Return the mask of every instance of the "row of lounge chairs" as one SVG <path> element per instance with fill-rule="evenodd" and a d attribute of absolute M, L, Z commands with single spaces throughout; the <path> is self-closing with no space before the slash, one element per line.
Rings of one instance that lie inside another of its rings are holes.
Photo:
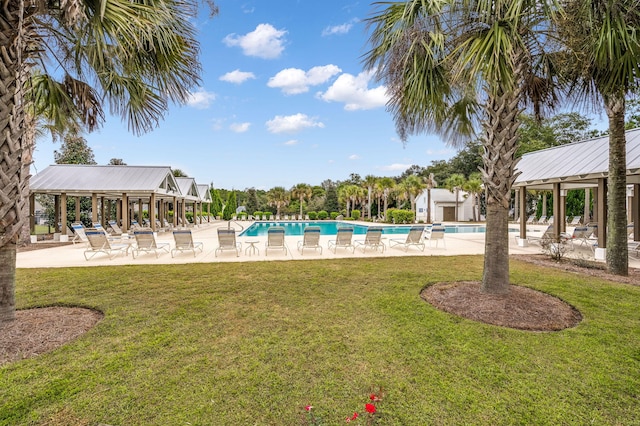
<path fill-rule="evenodd" d="M 89 244 L 88 248 L 83 252 L 86 260 L 93 258 L 96 254 L 101 253 L 105 254 L 111 259 L 120 254 L 127 256 L 130 250 L 134 259 L 144 253 L 154 253 L 158 259 L 160 252 L 170 253 L 173 258 L 177 252 L 192 252 L 195 257 L 198 252 L 202 252 L 204 248 L 202 242 L 193 242 L 191 230 L 174 230 L 173 233 L 175 244 L 174 248 L 170 248 L 170 243 L 166 242 L 157 242 L 153 231 L 149 229 L 142 229 L 133 231 L 134 239 L 121 239 L 118 241 L 111 237 L 102 229 L 91 228 L 84 231 Z"/>
<path fill-rule="evenodd" d="M 364 253 L 369 249 L 384 252 L 386 246 L 382 239 L 382 228 L 373 226 L 368 228 L 363 240 L 353 240 L 354 229 L 350 227 L 337 228 L 336 238 L 328 241 L 327 248 L 335 254 L 338 249 L 351 250 L 354 254 L 357 247 Z M 424 251 L 428 239 L 430 246 L 433 240 L 438 248 L 438 242 L 442 241 L 444 246 L 444 227 L 436 226 L 426 230 L 424 226 L 413 226 L 405 239 L 389 239 L 390 247 L 398 247 L 408 251 L 412 246 Z M 320 243 L 321 227 L 309 226 L 304 229 L 302 241 L 297 242 L 297 250 L 303 255 L 306 250 L 319 251 L 322 255 L 323 248 Z M 219 245 L 215 252 L 215 256 L 224 251 L 234 251 L 238 257 L 242 251 L 242 245 L 236 239 L 235 229 L 222 228 L 217 230 Z M 289 252 L 285 240 L 285 229 L 281 227 L 272 227 L 267 232 L 267 239 L 264 250 L 267 257 L 271 250 L 283 251 L 285 255 Z M 252 244 L 246 249 L 254 251 L 258 249 Z"/>
<path fill-rule="evenodd" d="M 536 215 L 530 215 L 527 219 L 526 224 L 543 224 L 552 225 L 554 222 L 554 216 L 547 217 L 546 215 L 541 216 L 540 218 L 536 218 Z M 567 218 L 567 224 L 570 226 L 576 226 L 581 224 L 582 216 L 575 216 L 572 218 Z M 520 218 L 516 219 L 516 223 L 520 223 Z"/>

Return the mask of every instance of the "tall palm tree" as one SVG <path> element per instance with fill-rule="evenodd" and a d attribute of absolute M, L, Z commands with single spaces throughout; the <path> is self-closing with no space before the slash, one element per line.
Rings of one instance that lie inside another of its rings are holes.
<path fill-rule="evenodd" d="M 291 196 L 299 200 L 300 208 L 300 216 L 304 215 L 303 214 L 303 202 L 305 199 L 310 200 L 313 193 L 313 190 L 311 186 L 305 183 L 299 183 L 294 186 L 291 190 Z"/>
<path fill-rule="evenodd" d="M 638 90 L 640 71 L 640 5 L 637 0 L 571 0 L 565 5 L 567 12 L 560 28 L 563 39 L 570 48 L 568 69 L 571 73 L 570 78 L 577 82 L 575 92 L 580 100 L 603 105 L 607 115 L 609 124 L 609 167 L 607 189 L 607 246 L 606 257 L 608 270 L 617 275 L 628 275 L 628 250 L 626 230 L 626 177 L 625 96 Z"/>
<path fill-rule="evenodd" d="M 427 223 L 431 223 L 431 190 L 436 187 L 437 187 L 437 183 L 435 179 L 435 177 L 433 173 L 429 173 L 429 175 L 425 180 L 427 192 L 427 208 L 426 212 L 427 216 Z"/>
<path fill-rule="evenodd" d="M 278 186 L 270 189 L 267 193 L 267 201 L 269 206 L 275 206 L 277 210 L 276 215 L 280 217 L 280 212 L 282 207 L 286 206 L 289 202 L 289 194 L 284 187 Z"/>
<path fill-rule="evenodd" d="M 470 194 L 473 198 L 473 221 L 478 221 L 480 218 L 480 208 L 479 201 L 481 192 L 482 194 L 483 188 L 481 174 L 479 173 L 474 173 L 469 176 L 469 178 L 463 185 L 462 189 Z"/>
<path fill-rule="evenodd" d="M 371 48 L 365 59 L 367 67 L 386 83 L 390 99 L 388 106 L 393 114 L 400 137 L 405 141 L 408 135 L 428 131 L 438 132 L 454 145 L 468 138 L 475 138 L 481 127 L 484 152 L 483 180 L 487 189 L 487 217 L 485 251 L 484 270 L 481 288 L 483 292 L 497 294 L 509 292 L 508 215 L 516 159 L 518 116 L 528 103 L 532 105 L 536 114 L 541 114 L 543 105 L 551 106 L 555 102 L 551 58 L 548 51 L 557 47 L 550 36 L 559 7 L 556 1 L 541 2 L 533 0 L 463 0 L 436 0 L 432 1 L 411 0 L 404 2 L 388 3 L 367 20 L 373 30 L 370 39 Z"/>
<path fill-rule="evenodd" d="M 25 218 L 21 213 L 28 194 L 28 165 L 23 154 L 29 150 L 25 119 L 28 113 L 39 116 L 45 108 L 53 121 L 64 121 L 66 115 L 74 115 L 91 130 L 103 122 L 102 102 L 108 102 L 112 113 L 120 115 L 128 121 L 130 130 L 138 134 L 155 128 L 171 101 L 184 102 L 190 90 L 198 85 L 201 68 L 198 59 L 199 46 L 195 35 L 194 16 L 198 6 L 194 0 L 159 0 L 150 6 L 148 2 L 139 0 L 114 0 L 99 2 L 80 0 L 64 2 L 29 2 L 21 0 L 9 0 L 4 3 L 0 17 L 0 49 L 3 53 L 3 71 L 0 75 L 0 152 L 5 153 L 0 160 L 0 175 L 8 177 L 2 184 L 0 202 L 0 323 L 15 319 L 15 268 L 16 240 Z M 46 64 L 56 64 L 50 74 Z"/>
<path fill-rule="evenodd" d="M 396 184 L 395 180 L 389 177 L 384 177 L 380 179 L 379 184 L 382 189 L 383 207 L 383 217 L 386 221 L 386 214 L 388 207 L 390 197 Z"/>
<path fill-rule="evenodd" d="M 451 175 L 446 179 L 444 183 L 444 187 L 450 191 L 455 194 L 455 220 L 458 221 L 459 219 L 459 193 L 462 189 L 466 182 L 464 175 L 457 173 Z"/>
<path fill-rule="evenodd" d="M 367 215 L 370 220 L 371 218 L 371 200 L 373 191 L 377 181 L 377 177 L 370 175 L 366 175 L 364 179 L 363 184 L 367 191 Z"/>
<path fill-rule="evenodd" d="M 403 182 L 406 187 L 407 193 L 408 193 L 411 206 L 411 210 L 416 214 L 416 200 L 419 195 L 423 192 L 426 187 L 426 182 L 420 177 L 415 175 L 411 175 L 406 178 Z"/>

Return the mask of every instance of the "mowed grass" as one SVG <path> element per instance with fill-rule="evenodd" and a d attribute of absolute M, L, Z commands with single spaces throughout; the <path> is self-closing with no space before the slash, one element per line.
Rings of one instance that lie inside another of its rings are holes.
<path fill-rule="evenodd" d="M 326 425 L 342 424 L 355 411 L 362 412 L 372 386 L 382 386 L 386 394 L 378 409 L 380 425 L 519 424 L 640 424 L 640 288 L 516 262 L 511 265 L 512 282 L 558 296 L 579 309 L 585 318 L 577 327 L 554 333 L 525 332 L 482 324 L 438 311 L 419 297 L 421 289 L 432 282 L 481 279 L 483 258 L 475 256 L 457 257 L 391 258 L 48 269 L 18 271 L 17 298 L 19 308 L 55 305 L 85 306 L 103 311 L 106 317 L 86 335 L 51 353 L 0 367 L 0 424 L 93 425 L 302 425 L 302 407 L 310 403 Z"/>

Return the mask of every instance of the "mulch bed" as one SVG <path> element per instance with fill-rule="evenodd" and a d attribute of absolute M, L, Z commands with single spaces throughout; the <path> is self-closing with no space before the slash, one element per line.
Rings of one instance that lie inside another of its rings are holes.
<path fill-rule="evenodd" d="M 16 311 L 16 317 L 15 321 L 0 326 L 0 366 L 10 362 L 33 357 L 57 348 L 71 341 L 85 333 L 99 322 L 103 317 L 102 313 L 94 310 L 75 307 L 46 307 Z"/>
<path fill-rule="evenodd" d="M 462 282 L 443 282 L 428 286 L 421 292 L 421 297 L 439 309 L 469 319 L 490 324 L 522 330 L 537 331 L 555 331 L 573 327 L 581 321 L 582 317 L 578 311 L 563 301 L 553 296 L 529 288 L 512 285 L 509 294 L 501 295 L 495 295 L 485 294 L 480 291 L 481 282 L 464 281 Z"/>

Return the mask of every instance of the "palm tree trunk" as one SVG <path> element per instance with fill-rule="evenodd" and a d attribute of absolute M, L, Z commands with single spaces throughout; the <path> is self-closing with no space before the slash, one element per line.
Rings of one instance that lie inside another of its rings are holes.
<path fill-rule="evenodd" d="M 481 291 L 485 293 L 496 294 L 507 294 L 510 290 L 508 249 L 509 245 L 508 224 L 508 216 L 511 198 L 511 190 L 515 177 L 514 171 L 516 163 L 515 153 L 517 146 L 517 131 L 519 124 L 517 117 L 520 111 L 518 107 L 518 100 L 519 94 L 516 89 L 515 93 L 504 93 L 500 96 L 489 96 L 487 108 L 488 118 L 485 124 L 486 138 L 484 142 L 483 168 L 482 172 L 487 191 L 486 206 L 487 210 L 484 267 Z"/>
<path fill-rule="evenodd" d="M 625 100 L 623 95 L 615 95 L 605 96 L 605 107 L 609 120 L 609 168 L 607 194 L 607 242 L 606 259 L 609 272 L 618 275 L 628 276 L 628 253 L 626 219 L 626 143 L 624 123 L 625 107 Z"/>
<path fill-rule="evenodd" d="M 426 210 L 427 218 L 427 223 L 431 223 L 431 188 L 427 189 L 427 206 Z"/>
<path fill-rule="evenodd" d="M 28 71 L 21 61 L 25 54 L 21 47 L 20 40 L 28 29 L 24 26 L 19 28 L 19 1 L 8 1 L 3 4 L 0 49 L 3 53 L 3 60 L 0 64 L 0 133 L 0 202 L 0 324 L 15 320 L 15 289 L 16 245 L 23 222 L 24 203 L 28 193 L 28 167 L 24 163 L 24 114 L 22 96 L 23 79 Z"/>

